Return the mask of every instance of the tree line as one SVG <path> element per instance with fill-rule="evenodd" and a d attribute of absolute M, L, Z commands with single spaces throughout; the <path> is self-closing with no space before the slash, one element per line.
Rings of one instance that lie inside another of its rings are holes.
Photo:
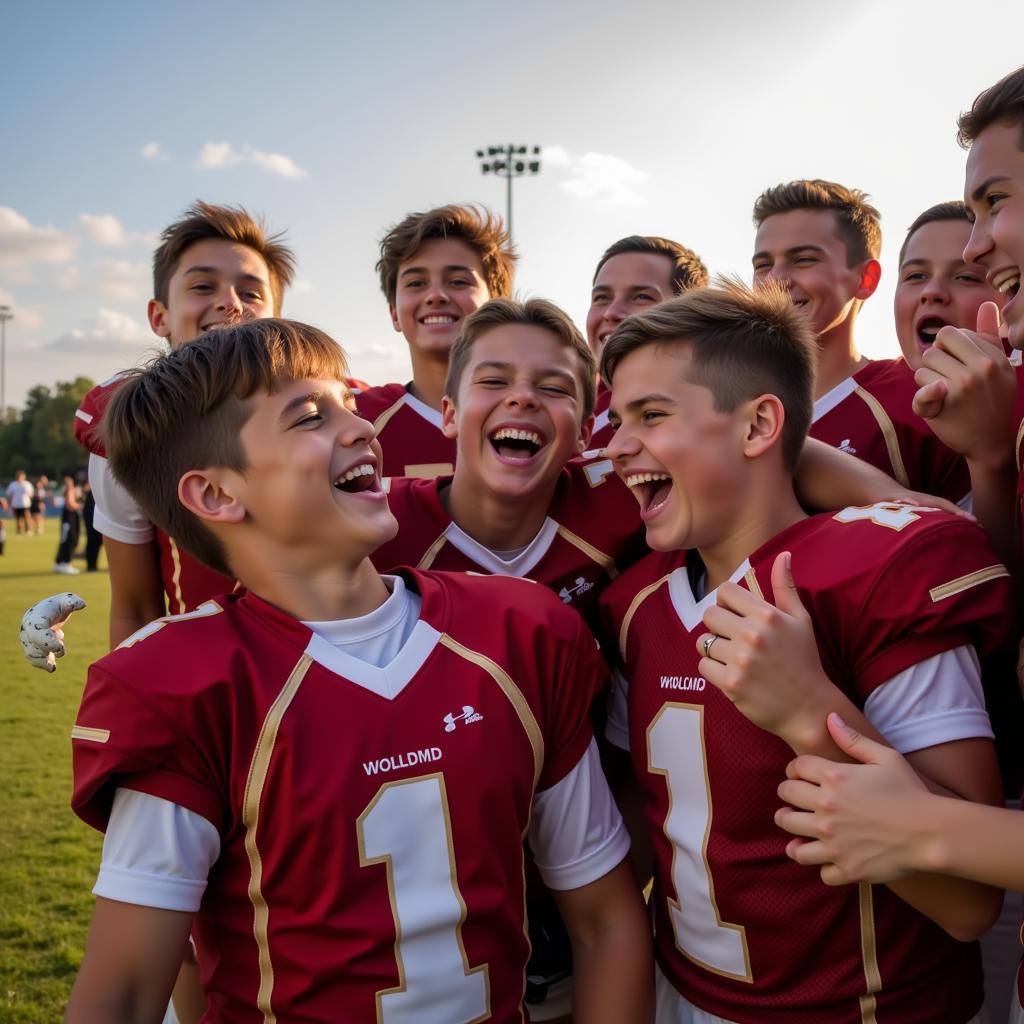
<path fill-rule="evenodd" d="M 77 477 L 85 473 L 88 455 L 74 438 L 75 412 L 81 401 L 94 384 L 89 378 L 80 376 L 69 382 L 59 382 L 53 387 L 38 384 L 28 392 L 23 410 L 8 408 L 5 420 L 0 425 L 0 480 L 10 480 L 17 469 L 24 469 L 30 479 L 44 473 L 54 480 L 60 480 L 65 473 Z"/>

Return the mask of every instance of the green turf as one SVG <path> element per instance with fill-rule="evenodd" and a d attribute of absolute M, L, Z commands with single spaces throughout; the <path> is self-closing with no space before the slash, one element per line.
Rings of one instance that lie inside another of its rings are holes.
<path fill-rule="evenodd" d="M 8 517 L 6 552 L 0 559 L 0 807 L 0 1020 L 7 1024 L 49 1024 L 60 1019 L 81 956 L 93 899 L 90 892 L 99 860 L 101 837 L 78 820 L 70 810 L 71 764 L 69 732 L 75 718 L 88 664 L 106 651 L 109 586 L 106 571 L 70 577 L 52 573 L 59 521 L 48 518 L 43 536 L 14 536 L 12 522 Z M 88 608 L 72 617 L 67 633 L 68 655 L 58 662 L 58 672 L 50 674 L 31 668 L 22 656 L 17 633 L 22 612 L 37 599 L 69 588 L 87 600 Z"/>

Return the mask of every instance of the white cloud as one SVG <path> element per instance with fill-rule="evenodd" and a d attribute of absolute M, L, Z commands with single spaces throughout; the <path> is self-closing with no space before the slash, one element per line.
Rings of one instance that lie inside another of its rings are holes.
<path fill-rule="evenodd" d="M 237 149 L 229 142 L 207 142 L 199 153 L 198 164 L 202 168 L 217 169 L 247 164 L 255 166 L 269 173 L 293 179 L 305 178 L 307 172 L 286 155 L 259 150 L 247 144 Z"/>
<path fill-rule="evenodd" d="M 79 221 L 88 236 L 99 245 L 116 246 L 123 244 L 125 239 L 124 227 L 118 219 L 110 214 L 95 215 L 82 212 L 79 216 Z"/>
<path fill-rule="evenodd" d="M 49 263 L 63 263 L 72 259 L 77 243 L 76 239 L 52 226 L 34 227 L 26 218 L 10 207 L 0 206 L 0 267 L 21 271 L 30 264 L 38 262 Z"/>
<path fill-rule="evenodd" d="M 79 326 L 60 336 L 45 346 L 47 351 L 88 355 L 116 354 L 130 360 L 142 354 L 145 350 L 158 344 L 157 340 L 147 327 L 140 324 L 129 315 L 113 310 L 102 309 Z"/>
<path fill-rule="evenodd" d="M 42 315 L 36 310 L 19 303 L 13 293 L 4 289 L 0 288 L 0 305 L 10 306 L 15 326 L 31 330 L 41 327 L 43 320 Z M 14 328 L 8 327 L 9 332 Z"/>
<path fill-rule="evenodd" d="M 156 162 L 166 162 L 169 158 L 162 146 L 159 142 L 153 141 L 144 145 L 140 151 L 140 156 L 144 159 Z"/>
<path fill-rule="evenodd" d="M 100 260 L 82 270 L 79 265 L 74 264 L 62 269 L 55 282 L 60 290 L 102 295 L 125 301 L 144 302 L 150 295 L 152 286 L 150 266 L 147 262 L 108 258 Z"/>
<path fill-rule="evenodd" d="M 296 279 L 291 286 L 291 291 L 298 294 L 308 294 L 314 291 L 314 285 L 308 279 Z"/>
<path fill-rule="evenodd" d="M 650 176 L 646 172 L 634 167 L 624 159 L 608 154 L 588 152 L 580 156 L 573 156 L 563 146 L 544 146 L 542 153 L 544 165 L 565 169 L 570 176 L 558 186 L 564 191 L 582 200 L 593 200 L 611 205 L 630 206 L 641 206 L 647 201 L 640 190 Z"/>

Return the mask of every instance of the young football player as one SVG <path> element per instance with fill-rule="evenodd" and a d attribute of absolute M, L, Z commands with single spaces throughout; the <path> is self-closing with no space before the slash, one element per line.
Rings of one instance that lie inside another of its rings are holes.
<path fill-rule="evenodd" d="M 244 210 L 197 202 L 163 231 L 153 258 L 153 297 L 148 304 L 148 317 L 153 332 L 175 349 L 215 327 L 279 314 L 284 291 L 293 279 L 294 261 L 293 253 Z M 96 503 L 93 523 L 105 539 L 111 587 L 110 642 L 113 648 L 146 623 L 166 613 L 188 611 L 212 595 L 230 591 L 236 583 L 183 555 L 175 539 L 156 529 L 129 495 L 110 476 L 100 435 L 104 409 L 121 382 L 120 374 L 89 392 L 76 413 L 76 435 L 90 452 L 89 477 Z"/>
<path fill-rule="evenodd" d="M 643 312 L 673 296 L 708 284 L 708 271 L 696 253 L 675 241 L 657 236 L 634 236 L 623 238 L 609 246 L 599 260 L 593 279 L 590 307 L 586 319 L 587 341 L 595 357 L 599 358 L 605 341 L 624 318 L 638 312 Z M 595 411 L 595 421 L 591 444 L 593 449 L 603 449 L 613 432 L 608 424 L 608 408 L 609 390 L 599 379 Z"/>
<path fill-rule="evenodd" d="M 894 744 L 934 784 L 957 796 L 993 803 L 1000 799 L 999 778 L 972 645 L 988 650 L 1009 627 L 1010 583 L 977 525 L 935 510 L 883 504 L 808 517 L 794 495 L 791 478 L 811 416 L 816 343 L 807 318 L 775 287 L 751 291 L 737 284 L 690 293 L 625 322 L 605 346 L 601 372 L 612 388 L 612 421 L 619 426 L 608 453 L 638 500 L 653 553 L 617 579 L 602 596 L 608 636 L 617 641 L 622 669 L 609 719 L 608 738 L 630 752 L 655 853 L 654 916 L 659 967 L 659 1020 L 803 1024 L 898 1020 L 903 1024 L 972 1021 L 983 1000 L 976 938 L 999 912 L 999 891 L 949 878 L 916 875 L 882 887 L 831 889 L 789 859 L 773 818 L 775 790 L 793 753 L 836 753 L 824 720 L 829 710 Z M 800 627 L 771 632 L 781 619 Z"/>
<path fill-rule="evenodd" d="M 916 387 L 911 370 L 902 360 L 869 360 L 858 352 L 854 336 L 856 317 L 862 303 L 874 293 L 880 277 L 881 232 L 878 213 L 863 192 L 823 180 L 799 180 L 769 188 L 756 200 L 753 217 L 757 230 L 753 260 L 754 283 L 778 282 L 787 289 L 795 305 L 810 318 L 817 336 L 817 382 L 810 434 L 883 470 L 907 487 L 962 502 L 971 487 L 965 467 L 932 433 L 911 408 Z"/>
<path fill-rule="evenodd" d="M 150 517 L 196 556 L 247 589 L 153 623 L 92 667 L 74 732 L 75 810 L 106 833 L 92 929 L 66 1020 L 158 1020 L 191 925 L 209 998 L 208 1021 L 281 1020 L 521 1021 L 525 962 L 522 836 L 529 834 L 539 869 L 556 893 L 573 941 L 578 1021 L 649 1020 L 651 968 L 647 919 L 624 855 L 628 842 L 600 771 L 587 712 L 605 669 L 581 619 L 544 589 L 525 581 L 414 571 L 381 578 L 367 557 L 397 530 L 378 476 L 380 453 L 370 425 L 352 412 L 341 350 L 323 332 L 287 321 L 259 320 L 198 339 L 129 376 L 106 409 L 104 437 L 114 473 Z"/>
<path fill-rule="evenodd" d="M 406 385 L 387 384 L 360 392 L 357 397 L 359 413 L 372 422 L 384 452 L 384 474 L 390 476 L 433 477 L 453 471 L 456 444 L 442 430 L 441 405 L 445 392 L 449 353 L 463 319 L 489 299 L 510 296 L 516 256 L 501 220 L 483 207 L 451 205 L 420 213 L 413 213 L 388 231 L 381 242 L 377 270 L 395 331 L 403 334 L 409 346 L 414 379 Z"/>

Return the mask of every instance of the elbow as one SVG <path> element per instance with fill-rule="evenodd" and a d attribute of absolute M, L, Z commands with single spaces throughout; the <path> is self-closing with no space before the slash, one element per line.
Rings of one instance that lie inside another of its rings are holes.
<path fill-rule="evenodd" d="M 969 906 L 960 908 L 960 912 L 944 917 L 936 922 L 955 940 L 966 943 L 978 940 L 989 931 L 999 918 L 1003 902 L 1003 891 L 985 886 L 985 892 Z"/>

